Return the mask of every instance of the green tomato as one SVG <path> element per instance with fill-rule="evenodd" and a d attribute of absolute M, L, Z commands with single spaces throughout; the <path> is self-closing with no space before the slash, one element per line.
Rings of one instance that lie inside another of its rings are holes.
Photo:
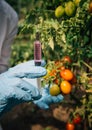
<path fill-rule="evenodd" d="M 76 9 L 75 4 L 71 1 L 70 1 L 66 3 L 65 6 L 65 11 L 66 15 L 70 17 L 74 15 Z"/>
<path fill-rule="evenodd" d="M 75 5 L 78 6 L 81 0 L 74 0 Z"/>
<path fill-rule="evenodd" d="M 63 6 L 59 5 L 61 6 L 58 6 L 55 10 L 55 16 L 58 18 L 64 15 L 65 10 Z"/>

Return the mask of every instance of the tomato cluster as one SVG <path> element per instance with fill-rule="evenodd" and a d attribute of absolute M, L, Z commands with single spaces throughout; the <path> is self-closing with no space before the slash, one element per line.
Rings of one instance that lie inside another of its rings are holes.
<path fill-rule="evenodd" d="M 82 118 L 81 117 L 78 113 L 76 114 L 75 115 L 72 119 L 71 122 L 67 122 L 66 125 L 66 130 L 75 130 L 76 125 L 78 125 L 82 122 Z"/>
<path fill-rule="evenodd" d="M 47 67 L 47 74 L 44 78 L 44 80 L 45 82 L 50 84 L 50 94 L 54 96 L 54 95 L 58 95 L 59 93 L 66 94 L 70 94 L 72 90 L 72 85 L 76 83 L 77 79 L 76 81 L 76 77 L 71 69 L 70 64 L 71 66 L 72 61 L 70 57 L 68 56 L 66 56 L 61 59 L 62 60 L 56 61 L 51 61 L 48 63 L 46 69 Z M 59 87 L 59 91 L 58 89 Z"/>
<path fill-rule="evenodd" d="M 67 2 L 62 2 L 62 4 L 58 6 L 55 10 L 55 15 L 58 19 L 59 18 L 65 15 L 69 17 L 73 17 L 71 16 L 75 15 L 78 4 L 79 6 L 80 0 L 75 0 L 73 1 L 71 0 Z"/>

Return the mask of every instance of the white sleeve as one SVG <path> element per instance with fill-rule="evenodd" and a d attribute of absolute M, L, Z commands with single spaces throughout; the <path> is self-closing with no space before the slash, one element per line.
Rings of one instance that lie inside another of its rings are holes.
<path fill-rule="evenodd" d="M 2 12 L 0 12 L 0 73 L 1 73 L 7 70 L 8 69 L 9 61 L 11 53 L 11 45 L 13 42 L 14 38 L 17 33 L 17 32 L 18 27 L 17 29 L 18 21 L 17 16 L 16 19 L 11 19 L 7 16 L 8 15 Z"/>
<path fill-rule="evenodd" d="M 7 32 L 7 17 L 4 13 L 0 12 L 0 59 L 1 57 L 1 52 L 2 46 L 4 42 Z"/>

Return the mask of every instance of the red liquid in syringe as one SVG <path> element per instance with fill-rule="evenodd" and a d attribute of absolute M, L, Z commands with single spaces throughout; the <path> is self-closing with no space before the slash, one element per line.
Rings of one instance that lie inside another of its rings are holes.
<path fill-rule="evenodd" d="M 39 40 L 38 40 L 34 42 L 34 61 L 36 66 L 40 66 L 41 64 L 41 57 L 42 59 L 41 54 L 41 44 Z"/>

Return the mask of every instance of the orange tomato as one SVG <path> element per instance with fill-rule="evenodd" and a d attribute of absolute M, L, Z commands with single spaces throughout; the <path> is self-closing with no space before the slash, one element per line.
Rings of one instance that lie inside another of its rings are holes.
<path fill-rule="evenodd" d="M 68 81 L 64 80 L 65 81 L 62 81 L 60 85 L 60 90 L 61 88 L 62 93 L 67 94 L 69 94 L 71 92 L 72 88 L 72 86 Z"/>
<path fill-rule="evenodd" d="M 60 93 L 60 89 L 58 85 L 56 84 L 54 84 L 50 87 L 49 92 L 52 96 L 55 96 L 59 94 Z"/>
<path fill-rule="evenodd" d="M 65 70 L 61 70 L 60 73 L 61 78 L 62 78 L 68 81 L 72 80 L 73 76 L 73 72 L 69 69 L 63 69 Z"/>
<path fill-rule="evenodd" d="M 75 125 L 72 123 L 67 123 L 66 126 L 66 130 L 74 130 L 75 129 Z"/>

